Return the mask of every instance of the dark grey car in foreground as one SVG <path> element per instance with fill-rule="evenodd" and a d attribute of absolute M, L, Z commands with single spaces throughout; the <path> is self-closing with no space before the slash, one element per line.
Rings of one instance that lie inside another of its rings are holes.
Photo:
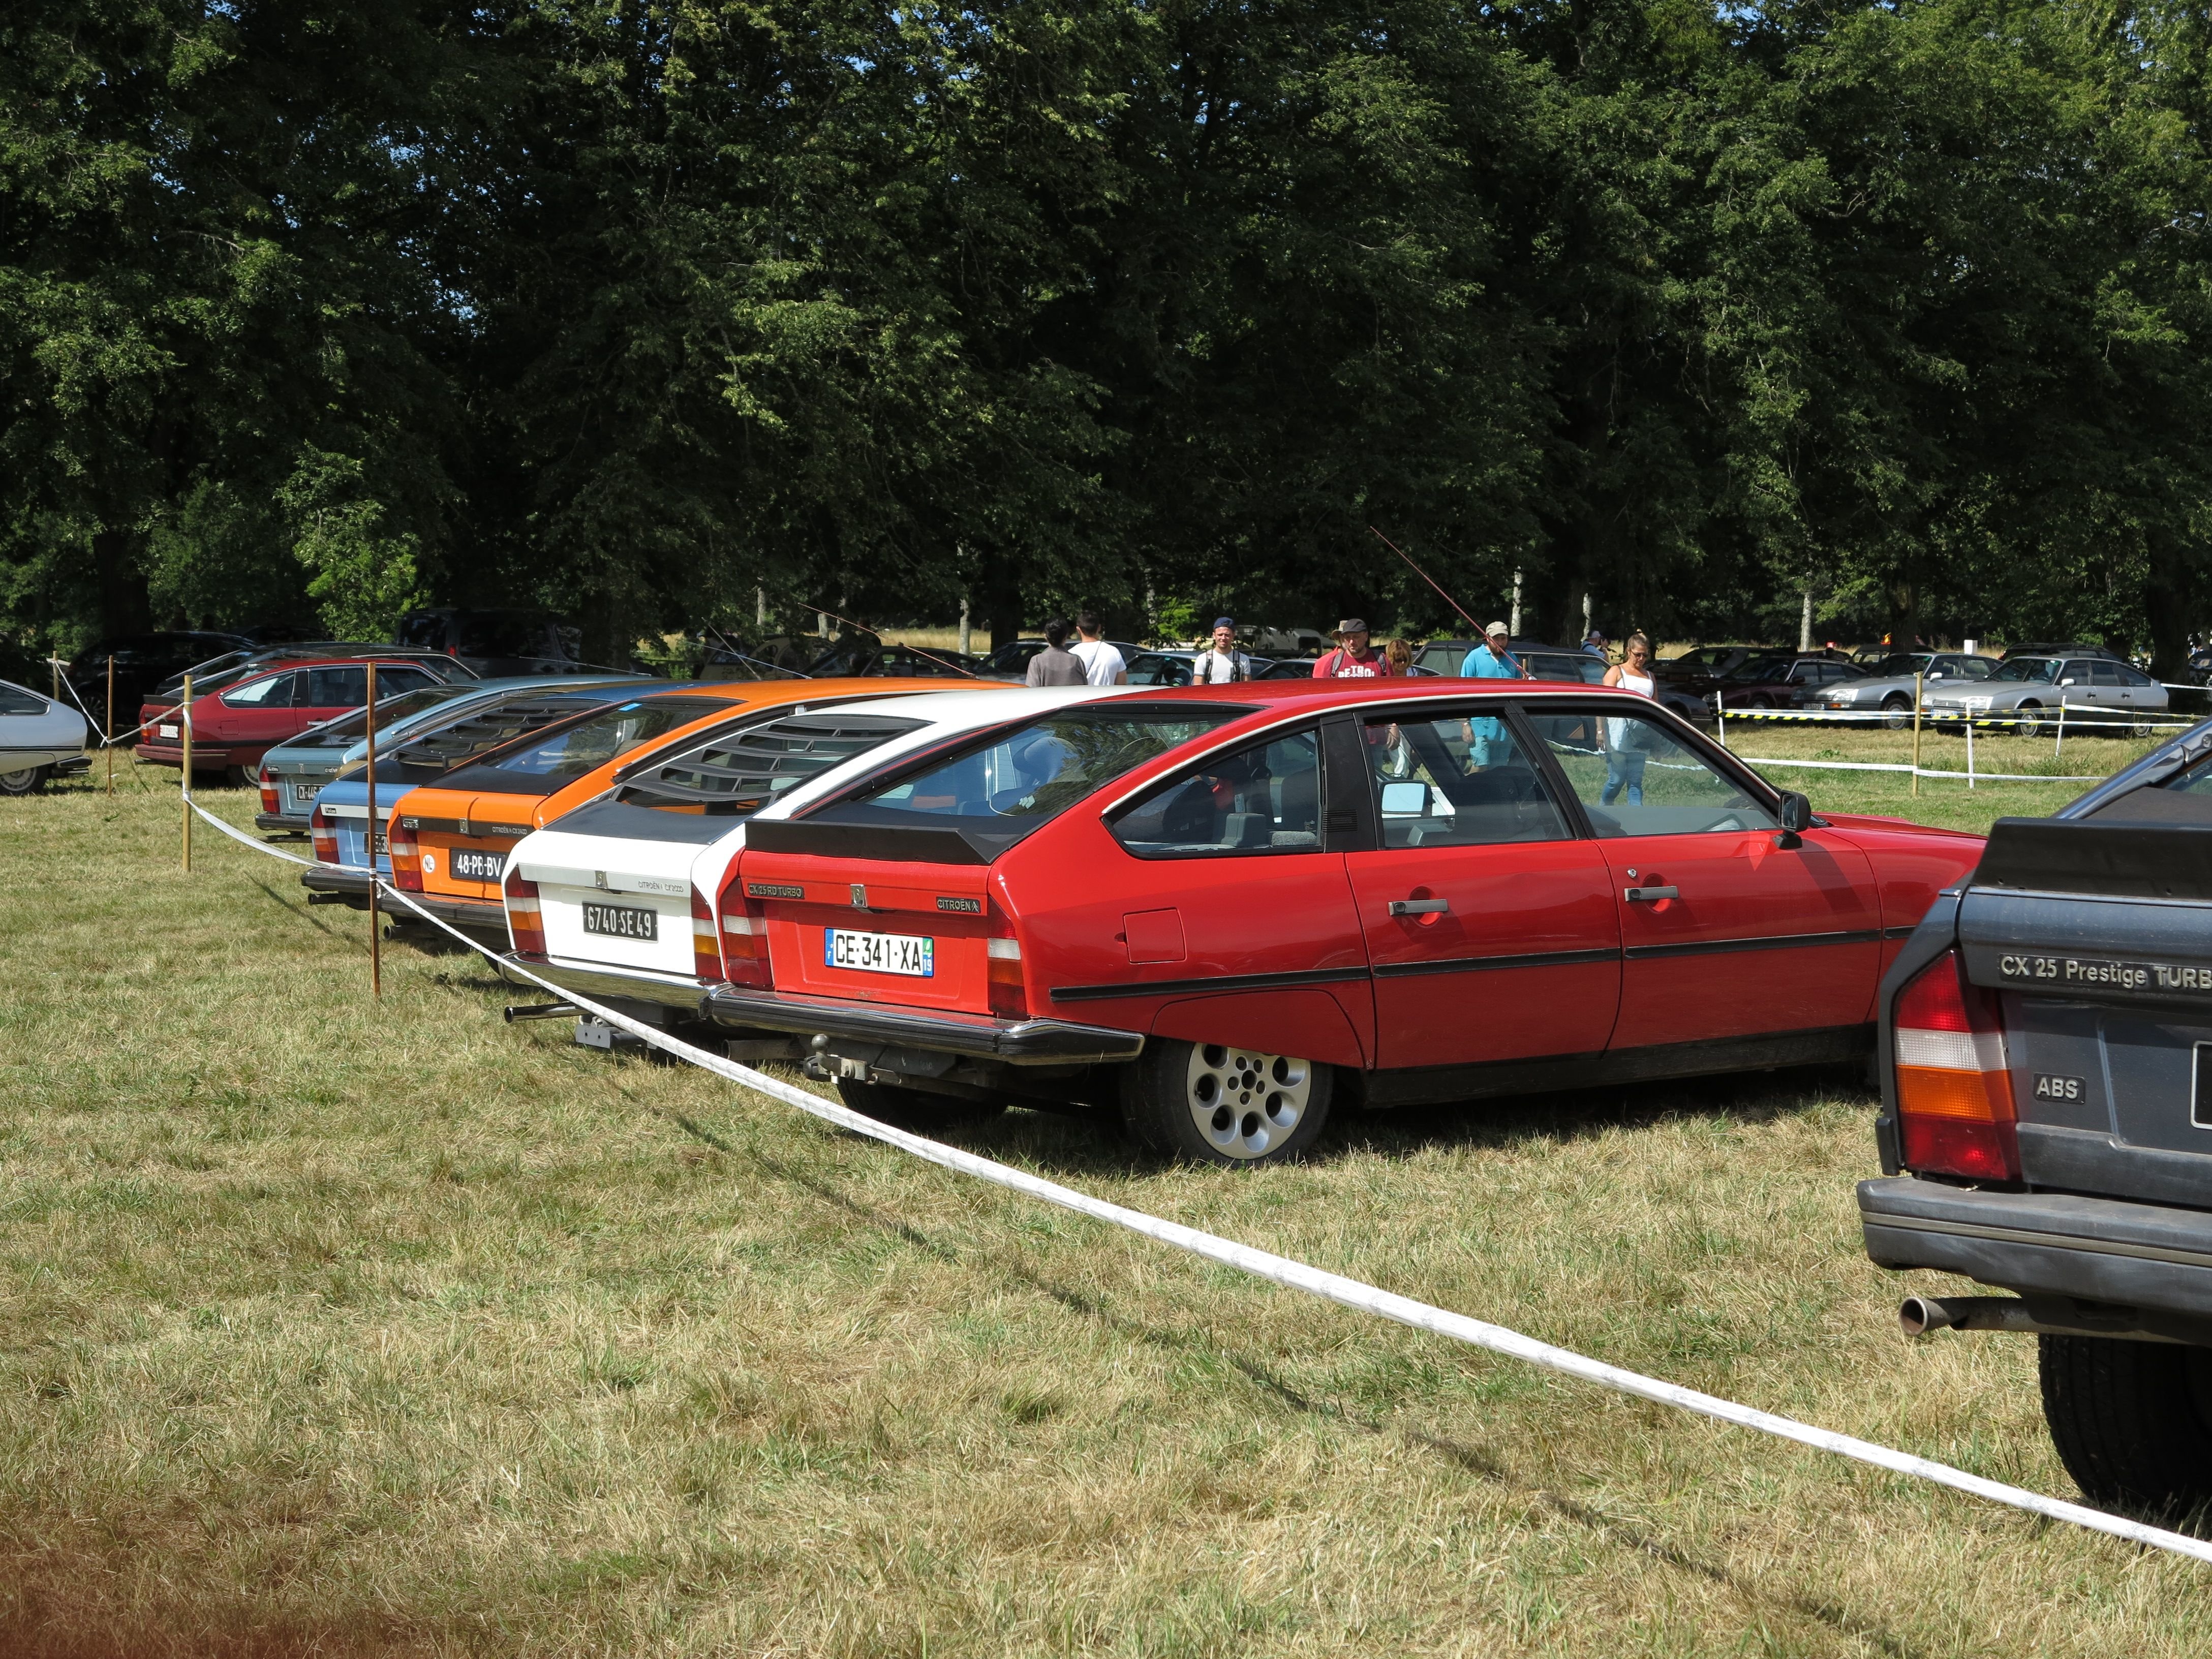
<path fill-rule="evenodd" d="M 1916 1295 L 1901 1310 L 1905 1328 L 2028 1331 L 2039 1334 L 2044 1411 L 2059 1455 L 2086 1494 L 2100 1503 L 2182 1510 L 2212 1499 L 2212 723 L 2205 723 L 2124 770 L 2048 819 L 2000 819 L 1973 876 L 1939 898 L 1893 964 L 1880 991 L 1880 1051 L 1885 1102 L 1877 1130 L 1885 1176 L 1858 1187 L 1867 1252 L 1885 1267 L 1943 1269 L 2016 1294 L 2014 1297 Z"/>

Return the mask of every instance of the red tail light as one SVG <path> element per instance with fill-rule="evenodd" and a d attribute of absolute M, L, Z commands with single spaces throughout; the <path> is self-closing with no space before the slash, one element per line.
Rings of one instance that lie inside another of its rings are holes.
<path fill-rule="evenodd" d="M 538 884 L 524 878 L 519 865 L 510 869 L 503 884 L 504 904 L 512 945 L 517 952 L 546 955 L 545 937 L 541 920 Z"/>
<path fill-rule="evenodd" d="M 265 815 L 275 816 L 280 812 L 279 788 L 265 764 L 257 770 L 257 782 L 258 786 L 263 811 Z"/>
<path fill-rule="evenodd" d="M 725 976 L 714 910 L 705 896 L 695 884 L 690 894 L 695 955 L 695 975 L 702 980 L 720 980 Z"/>
<path fill-rule="evenodd" d="M 987 972 L 988 1006 L 992 1013 L 1003 1018 L 1026 1019 L 1030 1012 L 1020 945 L 1012 922 L 994 897 L 989 901 L 987 924 Z"/>
<path fill-rule="evenodd" d="M 418 893 L 424 890 L 421 861 L 421 848 L 412 823 L 394 814 L 388 823 L 387 848 L 394 886 L 400 890 Z"/>
<path fill-rule="evenodd" d="M 774 988 L 765 919 L 761 906 L 744 896 L 741 884 L 733 877 L 723 891 L 720 920 L 721 971 L 732 985 L 763 990 Z"/>
<path fill-rule="evenodd" d="M 1983 1180 L 2018 1180 L 2021 1176 L 2014 1106 L 1999 1001 L 1994 994 L 1968 982 L 1957 951 L 1947 952 L 1911 980 L 1895 1000 L 1893 1026 L 1903 1165 L 1917 1172 L 1947 1174 Z"/>
<path fill-rule="evenodd" d="M 319 803 L 311 810 L 310 830 L 313 852 L 317 861 L 334 865 L 339 862 L 337 839 L 335 825 L 323 805 Z"/>

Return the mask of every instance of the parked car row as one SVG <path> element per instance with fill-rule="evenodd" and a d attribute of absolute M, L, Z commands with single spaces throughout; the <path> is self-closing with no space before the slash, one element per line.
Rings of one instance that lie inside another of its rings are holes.
<path fill-rule="evenodd" d="M 1316 681 L 1308 678 L 1206 687 L 1019 688 L 986 679 L 864 678 L 564 689 L 509 685 L 420 701 L 380 745 L 374 823 L 346 722 L 309 747 L 327 782 L 280 750 L 268 764 L 264 825 L 289 828 L 306 794 L 317 862 L 301 878 L 319 902 L 366 902 L 372 866 L 437 918 L 502 944 L 513 963 L 578 995 L 750 1058 L 799 1061 L 863 1112 L 936 1127 L 1023 1105 L 1100 1111 L 1163 1152 L 1228 1164 L 1269 1162 L 1310 1146 L 1341 1102 L 1371 1108 L 1850 1057 L 1870 1051 L 1880 974 L 1936 893 L 1973 865 L 1978 839 L 1871 817 L 1817 817 L 1668 710 L 1632 695 L 1571 681 Z"/>

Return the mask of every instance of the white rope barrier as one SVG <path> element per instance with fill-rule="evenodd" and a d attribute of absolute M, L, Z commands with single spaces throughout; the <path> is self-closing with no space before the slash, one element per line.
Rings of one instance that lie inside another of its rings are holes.
<path fill-rule="evenodd" d="M 1514 1331 L 1097 1198 L 1043 1177 L 885 1124 L 623 1015 L 525 969 L 421 907 L 406 893 L 373 876 L 380 893 L 490 960 L 502 973 L 517 975 L 562 1001 L 657 1048 L 750 1091 L 944 1168 L 1121 1228 L 1270 1282 L 1605 1388 L 1923 1480 L 2007 1506 L 2211 1564 L 2212 1543 L 1988 1479 L 1942 1463 L 1629 1370 Z M 192 799 L 185 779 L 185 799 L 198 816 L 242 845 L 301 865 L 312 862 L 262 843 L 208 811 Z"/>

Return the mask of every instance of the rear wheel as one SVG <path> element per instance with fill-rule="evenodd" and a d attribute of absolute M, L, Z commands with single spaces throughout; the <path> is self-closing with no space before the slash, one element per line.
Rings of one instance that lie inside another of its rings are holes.
<path fill-rule="evenodd" d="M 1773 707 L 1772 700 L 1768 696 L 1762 694 L 1751 696 L 1747 700 L 1747 707 L 1755 709 L 1768 709 Z"/>
<path fill-rule="evenodd" d="M 1333 1068 L 1310 1060 L 1225 1046 L 1171 1040 L 1152 1042 L 1124 1076 L 1124 1115 L 1134 1136 L 1157 1150 L 1183 1159 L 1233 1165 L 1286 1161 L 1302 1155 L 1321 1134 L 1332 1097 Z"/>
<path fill-rule="evenodd" d="M 925 1135 L 977 1126 L 998 1117 L 1006 1109 L 1004 1101 L 978 1101 L 939 1095 L 899 1086 L 839 1077 L 836 1083 L 842 1103 L 853 1111 L 889 1125 Z"/>
<path fill-rule="evenodd" d="M 2183 1511 L 2212 1498 L 2212 1350 L 2100 1337 L 2042 1335 L 2039 1339 L 2039 1371 L 2045 1416 L 2059 1456 L 2086 1496 L 2097 1504 Z"/>
<path fill-rule="evenodd" d="M 258 788 L 258 769 L 236 766 L 225 768 L 224 779 L 231 787 L 248 789 Z"/>
<path fill-rule="evenodd" d="M 0 795 L 23 796 L 37 792 L 45 782 L 50 769 L 44 766 L 34 766 L 9 772 L 0 773 Z"/>
<path fill-rule="evenodd" d="M 1886 726 L 1891 729 L 1901 729 L 1910 725 L 1912 704 L 1910 699 L 1901 695 L 1893 695 L 1885 700 L 1882 707 Z"/>

